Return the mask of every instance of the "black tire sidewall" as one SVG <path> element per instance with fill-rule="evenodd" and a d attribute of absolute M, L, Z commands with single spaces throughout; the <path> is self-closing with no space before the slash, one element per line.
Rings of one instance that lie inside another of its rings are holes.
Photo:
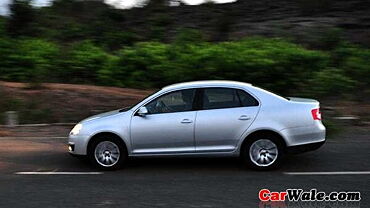
<path fill-rule="evenodd" d="M 91 163 L 96 167 L 102 170 L 116 170 L 121 168 L 126 161 L 127 159 L 127 151 L 125 146 L 122 140 L 120 139 L 115 137 L 105 136 L 103 137 L 99 137 L 93 140 L 92 142 L 89 146 L 88 153 L 88 157 Z M 95 149 L 98 144 L 104 141 L 108 141 L 112 142 L 118 146 L 120 152 L 120 156 L 118 162 L 114 165 L 110 167 L 106 167 L 101 165 L 96 161 L 95 154 Z"/>

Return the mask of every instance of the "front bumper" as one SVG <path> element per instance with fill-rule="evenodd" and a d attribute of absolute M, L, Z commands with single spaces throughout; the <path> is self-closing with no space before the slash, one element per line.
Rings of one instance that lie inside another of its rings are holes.
<path fill-rule="evenodd" d="M 74 142 L 68 142 L 68 151 L 71 153 L 73 153 L 75 148 L 75 146 Z"/>
<path fill-rule="evenodd" d="M 88 137 L 83 135 L 70 135 L 68 139 L 68 151 L 70 154 L 77 155 L 86 155 L 87 153 L 86 148 L 87 150 Z"/>

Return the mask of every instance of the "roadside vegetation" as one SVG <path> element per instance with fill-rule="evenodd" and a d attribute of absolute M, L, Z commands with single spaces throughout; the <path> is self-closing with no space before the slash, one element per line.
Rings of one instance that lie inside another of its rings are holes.
<path fill-rule="evenodd" d="M 147 22 L 146 31 L 137 31 L 133 28 L 122 26 L 126 18 L 131 18 L 120 11 L 90 2 L 90 8 L 85 2 L 66 0 L 56 1 L 52 7 L 37 9 L 30 6 L 27 1 L 15 0 L 9 17 L 0 17 L 0 80 L 29 83 L 28 89 L 41 89 L 44 82 L 85 84 L 150 89 L 160 88 L 172 83 L 195 80 L 224 79 L 248 82 L 285 96 L 306 96 L 320 99 L 329 97 L 366 102 L 370 96 L 370 49 L 344 41 L 341 37 L 339 29 L 333 28 L 322 34 L 316 34 L 302 42 L 286 35 L 279 37 L 247 37 L 233 40 L 211 38 L 199 30 L 183 28 L 180 24 L 172 39 L 165 38 L 170 16 L 157 4 L 153 2 L 144 9 L 151 12 Z M 1 99 L 0 109 L 9 110 L 9 105 L 18 109 L 38 109 L 34 103 L 25 104 L 10 97 L 5 97 L 0 90 Z M 31 117 L 46 117 L 50 114 L 49 109 L 30 111 L 24 115 Z M 219 29 L 223 37 L 227 37 L 228 28 L 232 21 L 226 19 Z M 85 16 L 90 9 L 95 15 Z M 84 11 L 75 11 L 79 4 Z M 127 28 L 121 30 L 116 28 Z"/>
<path fill-rule="evenodd" d="M 67 45 L 61 45 L 56 42 L 33 38 L 13 38 L 2 35 L 0 42 L 0 79 L 6 81 L 31 82 L 30 88 L 37 87 L 40 82 L 80 83 L 138 88 L 159 88 L 165 85 L 183 81 L 213 79 L 224 79 L 248 82 L 285 95 L 295 95 L 318 96 L 354 94 L 353 91 L 369 95 L 370 71 L 370 50 L 346 43 L 342 43 L 332 50 L 327 51 L 307 49 L 297 44 L 278 38 L 251 37 L 236 41 L 220 42 L 215 43 L 205 41 L 177 40 L 171 43 L 163 43 L 155 41 L 145 42 L 138 42 L 131 46 L 125 46 L 118 50 L 108 51 L 88 40 L 80 41 Z"/>

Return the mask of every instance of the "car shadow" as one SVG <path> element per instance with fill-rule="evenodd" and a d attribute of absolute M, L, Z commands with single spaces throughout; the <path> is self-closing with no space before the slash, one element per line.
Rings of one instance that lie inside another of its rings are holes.
<path fill-rule="evenodd" d="M 206 157 L 157 157 L 151 158 L 143 157 L 141 158 L 129 158 L 127 162 L 122 169 L 118 171 L 134 172 L 139 171 L 187 171 L 191 170 L 192 172 L 213 171 L 221 171 L 233 172 L 237 171 L 260 172 L 249 168 L 244 164 L 240 158 Z M 100 171 L 100 170 L 92 166 L 86 157 L 72 157 L 69 153 L 58 151 L 35 151 L 31 153 L 24 153 L 17 155 L 9 155 L 7 156 L 1 155 L 0 162 L 8 164 L 8 167 L 0 168 L 0 172 L 34 171 Z M 289 155 L 283 160 L 280 168 L 268 171 L 269 172 L 300 171 L 310 169 L 315 169 L 315 167 L 320 166 L 320 159 L 318 154 L 312 153 L 304 153 L 306 154 L 294 155 Z"/>

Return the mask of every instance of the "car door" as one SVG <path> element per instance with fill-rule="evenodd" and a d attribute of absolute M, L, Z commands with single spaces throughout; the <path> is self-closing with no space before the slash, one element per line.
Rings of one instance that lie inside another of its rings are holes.
<path fill-rule="evenodd" d="M 201 109 L 198 111 L 196 120 L 195 131 L 196 152 L 214 152 L 231 151 L 235 149 L 242 134 L 251 124 L 258 113 L 259 105 L 257 100 L 252 96 L 243 90 L 230 88 L 205 88 L 201 90 Z"/>
<path fill-rule="evenodd" d="M 155 154 L 195 152 L 194 139 L 194 123 L 196 115 L 196 111 L 193 111 L 193 105 L 195 94 L 195 89 L 186 89 L 167 93 L 153 100 L 144 106 L 148 109 L 148 114 L 144 116 L 134 115 L 131 121 L 131 139 L 134 154 Z"/>

